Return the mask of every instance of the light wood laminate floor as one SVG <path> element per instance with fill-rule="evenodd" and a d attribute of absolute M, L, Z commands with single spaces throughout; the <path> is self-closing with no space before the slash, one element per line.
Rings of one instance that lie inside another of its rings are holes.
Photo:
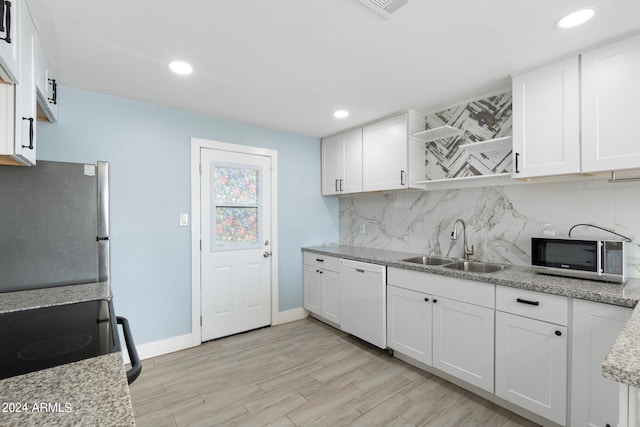
<path fill-rule="evenodd" d="M 529 421 L 439 378 L 391 357 L 386 353 L 311 318 L 278 326 L 262 329 L 206 343 L 198 347 L 143 361 L 142 375 L 130 388 L 137 426 L 213 425 L 246 426 L 377 426 L 536 426 Z"/>

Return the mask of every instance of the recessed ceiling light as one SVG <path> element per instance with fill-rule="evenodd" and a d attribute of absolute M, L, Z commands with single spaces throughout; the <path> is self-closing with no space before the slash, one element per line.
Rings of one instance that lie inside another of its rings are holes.
<path fill-rule="evenodd" d="M 334 112 L 334 117 L 339 118 L 345 118 L 349 116 L 349 112 L 345 110 L 338 110 Z"/>
<path fill-rule="evenodd" d="M 192 73 L 193 69 L 191 65 L 190 64 L 183 61 L 173 61 L 169 63 L 169 68 L 174 72 L 181 75 L 187 75 Z"/>
<path fill-rule="evenodd" d="M 570 13 L 559 19 L 556 23 L 556 27 L 561 29 L 570 28 L 580 25 L 588 21 L 593 17 L 595 13 L 594 9 L 588 8 Z"/>

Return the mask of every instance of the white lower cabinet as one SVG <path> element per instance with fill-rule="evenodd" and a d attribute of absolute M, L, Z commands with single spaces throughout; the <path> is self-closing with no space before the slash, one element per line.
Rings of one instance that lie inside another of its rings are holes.
<path fill-rule="evenodd" d="M 306 252 L 304 254 L 304 308 L 309 311 L 339 326 L 340 324 L 340 294 L 339 271 L 339 259 L 337 258 Z"/>
<path fill-rule="evenodd" d="M 619 394 L 620 384 L 602 377 L 602 363 L 632 312 L 632 309 L 599 303 L 579 300 L 574 300 L 573 306 L 572 345 L 572 367 L 571 386 L 572 392 L 570 425 L 576 427 L 580 426 L 601 427 L 614 427 L 618 425 Z"/>
<path fill-rule="evenodd" d="M 561 425 L 566 425 L 567 411 L 567 356 L 568 346 L 567 327 L 568 299 L 563 297 L 516 289 L 498 287 L 496 294 L 496 320 L 495 333 L 496 337 L 495 358 L 495 395 Z M 550 323 L 551 319 L 564 324 Z"/>
<path fill-rule="evenodd" d="M 387 300 L 388 314 L 388 347 L 415 360 L 434 367 L 473 385 L 493 393 L 494 379 L 494 313 L 493 306 L 495 289 L 493 285 L 431 274 L 392 268 L 388 268 Z"/>
<path fill-rule="evenodd" d="M 471 384 L 490 392 L 494 392 L 494 309 L 479 306 L 442 297 L 434 296 L 433 301 L 433 366 Z"/>
<path fill-rule="evenodd" d="M 387 289 L 387 343 L 388 347 L 428 365 L 432 365 L 432 296 L 418 292 L 389 285 Z"/>

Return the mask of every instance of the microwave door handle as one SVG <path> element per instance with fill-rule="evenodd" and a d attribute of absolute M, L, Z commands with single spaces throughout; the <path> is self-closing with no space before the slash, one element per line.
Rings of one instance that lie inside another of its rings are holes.
<path fill-rule="evenodd" d="M 604 253 L 605 255 L 604 246 L 604 242 L 600 241 L 598 242 L 597 261 L 597 274 L 601 277 L 604 273 L 605 264 Z"/>

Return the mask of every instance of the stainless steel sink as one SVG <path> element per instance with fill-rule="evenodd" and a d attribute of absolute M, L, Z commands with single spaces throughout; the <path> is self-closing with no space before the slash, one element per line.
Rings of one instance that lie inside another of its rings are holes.
<path fill-rule="evenodd" d="M 420 257 L 417 257 L 401 260 L 405 262 L 420 264 L 425 265 L 434 265 L 432 266 L 450 264 L 456 261 L 455 259 L 433 256 L 424 256 Z"/>
<path fill-rule="evenodd" d="M 488 263 L 477 261 L 460 261 L 458 262 L 450 263 L 442 266 L 445 268 L 478 273 L 490 273 L 502 270 L 506 268 L 506 266 L 498 264 Z"/>

